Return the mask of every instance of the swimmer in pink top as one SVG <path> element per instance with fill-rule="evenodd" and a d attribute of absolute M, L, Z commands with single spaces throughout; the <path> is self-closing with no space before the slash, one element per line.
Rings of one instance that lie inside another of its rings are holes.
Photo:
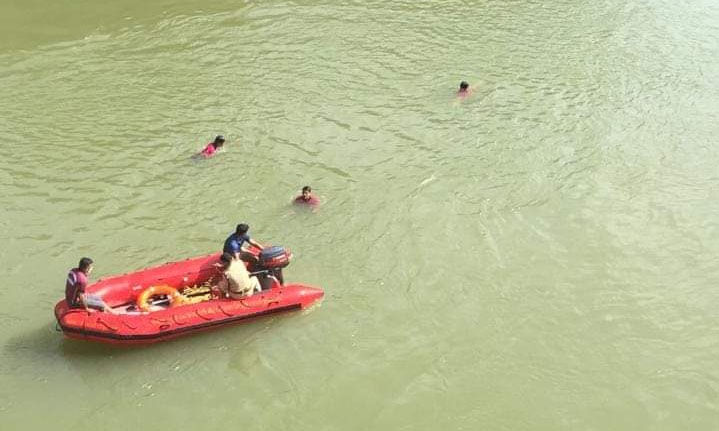
<path fill-rule="evenodd" d="M 457 97 L 462 99 L 468 97 L 472 94 L 473 89 L 469 84 L 467 81 L 462 81 L 459 86 L 459 88 L 457 92 Z"/>
<path fill-rule="evenodd" d="M 225 139 L 222 135 L 218 135 L 213 142 L 208 143 L 204 149 L 196 155 L 206 158 L 212 157 L 217 151 L 219 149 L 224 145 Z"/>
<path fill-rule="evenodd" d="M 313 208 L 317 207 L 320 203 L 319 198 L 312 194 L 312 190 L 310 186 L 304 186 L 302 189 L 301 195 L 297 196 L 294 200 L 294 204 L 303 205 L 307 205 Z"/>

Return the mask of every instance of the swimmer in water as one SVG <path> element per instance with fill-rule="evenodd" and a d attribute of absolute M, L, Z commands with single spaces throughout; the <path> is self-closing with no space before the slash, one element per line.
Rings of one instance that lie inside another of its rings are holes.
<path fill-rule="evenodd" d="M 300 205 L 307 205 L 314 208 L 319 205 L 320 201 L 316 196 L 312 194 L 312 190 L 310 186 L 304 186 L 301 191 L 301 194 L 294 199 L 293 203 Z"/>
<path fill-rule="evenodd" d="M 208 143 L 202 151 L 197 154 L 197 156 L 207 158 L 212 157 L 216 153 L 218 149 L 222 148 L 225 142 L 224 136 L 218 135 L 213 142 Z"/>
<path fill-rule="evenodd" d="M 461 81 L 459 88 L 457 92 L 457 97 L 460 98 L 465 98 L 471 95 L 473 90 L 473 89 L 469 84 L 467 81 Z"/>

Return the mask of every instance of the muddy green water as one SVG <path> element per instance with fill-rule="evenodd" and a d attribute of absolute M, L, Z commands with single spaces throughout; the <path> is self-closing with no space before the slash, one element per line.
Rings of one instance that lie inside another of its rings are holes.
<path fill-rule="evenodd" d="M 0 429 L 422 430 L 719 430 L 719 152 L 719 3 L 713 0 L 499 1 L 275 1 L 3 0 L 0 4 L 0 254 L 4 284 L 0 292 Z M 119 349 L 66 340 L 54 330 L 53 306 L 63 295 L 65 272 L 86 254 L 96 260 L 95 278 L 214 251 L 241 220 L 249 223 L 256 240 L 289 246 L 297 255 L 285 278 L 323 286 L 327 294 L 321 306 L 146 348 Z M 288 201 L 305 183 L 312 185 L 325 202 L 316 214 L 293 210 Z M 199 163 L 188 158 L 218 132 L 229 137 L 226 152 Z M 477 86 L 474 97 L 458 103 L 452 92 L 462 78 Z"/>

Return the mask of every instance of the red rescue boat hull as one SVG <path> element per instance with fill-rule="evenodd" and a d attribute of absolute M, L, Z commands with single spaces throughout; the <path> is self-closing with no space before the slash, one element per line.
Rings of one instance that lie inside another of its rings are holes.
<path fill-rule="evenodd" d="M 55 305 L 55 315 L 61 329 L 67 337 L 121 345 L 153 343 L 241 322 L 261 316 L 306 308 L 320 300 L 325 293 L 319 288 L 297 283 L 289 283 L 240 299 L 217 299 L 147 312 L 121 313 L 117 314 L 79 309 L 69 309 L 64 299 Z M 88 286 L 85 292 L 100 296 L 112 308 L 134 303 L 140 291 L 154 285 L 165 284 L 179 289 L 218 279 L 221 272 L 214 266 L 220 254 L 216 254 L 170 263 L 124 275 L 107 278 Z"/>

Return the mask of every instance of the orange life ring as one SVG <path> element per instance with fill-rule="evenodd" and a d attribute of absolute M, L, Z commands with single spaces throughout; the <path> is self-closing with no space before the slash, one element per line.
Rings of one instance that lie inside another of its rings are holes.
<path fill-rule="evenodd" d="M 149 311 L 150 303 L 150 299 L 155 296 L 162 295 L 166 295 L 170 301 L 170 307 L 174 307 L 183 304 L 185 299 L 183 295 L 179 293 L 177 289 L 168 285 L 159 285 L 155 286 L 151 286 L 142 291 L 138 296 L 136 303 L 138 308 L 143 311 Z"/>

